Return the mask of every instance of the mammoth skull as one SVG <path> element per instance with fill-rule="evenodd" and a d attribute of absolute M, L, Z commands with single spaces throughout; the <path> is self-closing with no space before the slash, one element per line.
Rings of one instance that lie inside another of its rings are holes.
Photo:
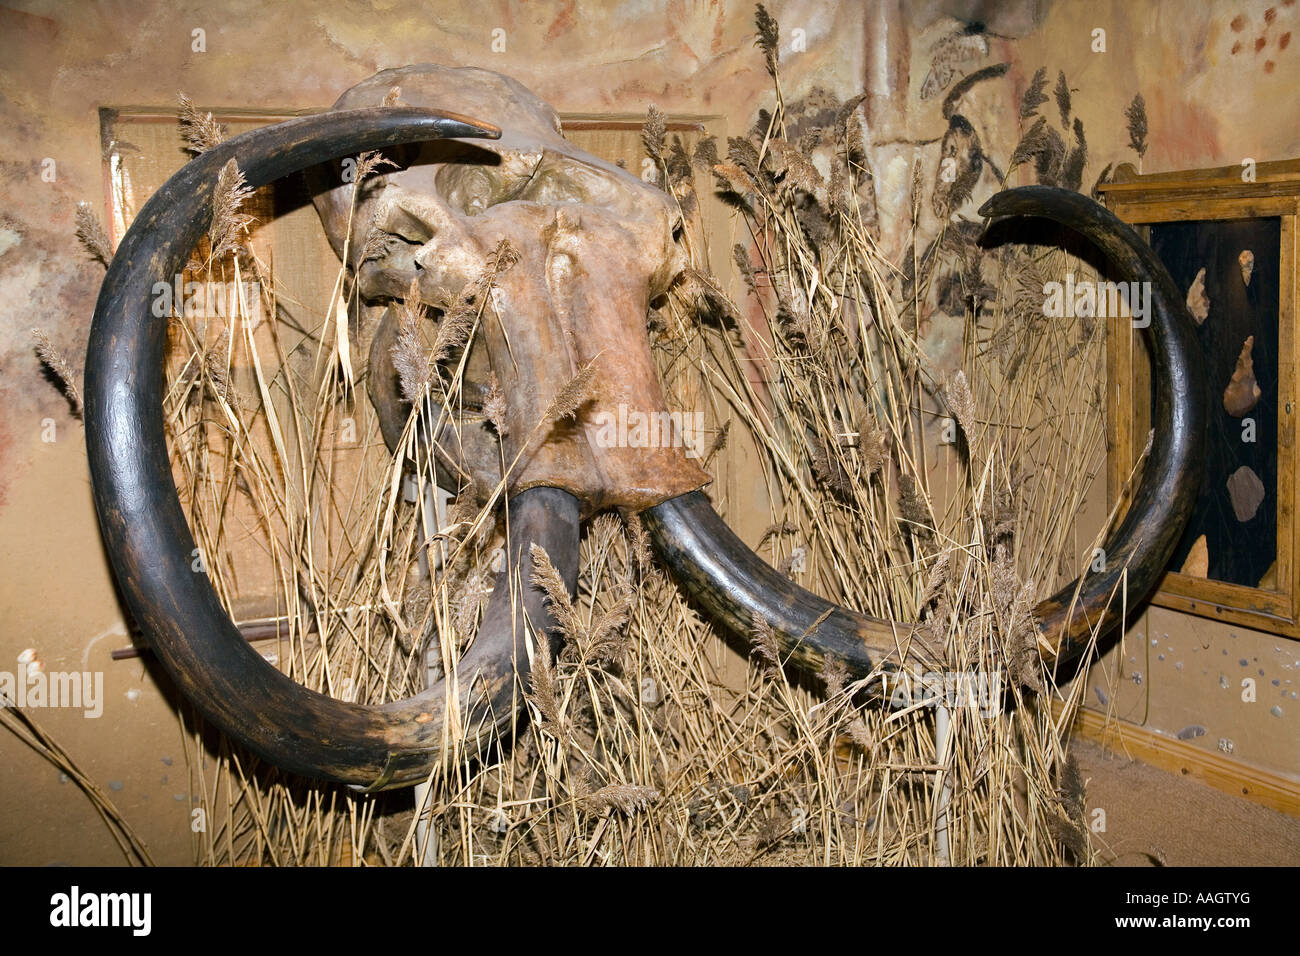
<path fill-rule="evenodd" d="M 367 299 L 380 305 L 411 297 L 445 314 L 506 243 L 517 261 L 498 274 L 490 308 L 483 308 L 469 357 L 465 418 L 431 436 L 441 471 L 459 487 L 509 486 L 510 541 L 503 581 L 530 581 L 532 543 L 542 547 L 573 591 L 581 518 L 611 506 L 641 514 L 657 553 L 701 610 L 742 639 L 761 621 L 772 629 L 792 667 L 814 669 L 832 652 L 857 676 L 909 659 L 938 659 L 911 624 L 879 620 L 827 602 L 777 573 L 727 529 L 702 490 L 709 480 L 680 447 L 610 448 L 596 439 L 591 420 L 622 405 L 653 414 L 665 407 L 645 331 L 646 310 L 683 269 L 674 208 L 660 191 L 564 141 L 555 112 L 515 81 L 489 71 L 421 66 L 383 72 L 347 92 L 331 111 L 243 134 L 194 158 L 147 202 L 119 247 L 100 291 L 88 350 L 85 415 L 93 488 L 103 536 L 130 608 L 180 686 L 222 730 L 285 769 L 376 790 L 425 778 L 453 730 L 483 742 L 512 719 L 516 678 L 527 679 L 524 617 L 544 634 L 550 621 L 541 593 L 526 586 L 516 595 L 528 613 L 518 614 L 508 585 L 495 587 L 475 642 L 449 678 L 410 699 L 371 707 L 332 699 L 292 682 L 253 651 L 224 611 L 209 580 L 189 567 L 193 541 L 172 484 L 160 409 L 165 321 L 148 308 L 153 283 L 178 271 L 204 229 L 217 174 L 234 157 L 251 186 L 364 150 L 388 149 L 398 168 L 360 186 L 355 215 L 362 241 L 347 241 L 352 185 L 324 182 L 316 203 L 327 232 Z M 1121 280 L 1149 283 L 1156 396 L 1150 454 L 1126 514 L 1103 543 L 1106 563 L 1035 607 L 1043 656 L 1066 665 L 1082 652 L 1093 629 L 1115 624 L 1118 587 L 1137 601 L 1158 581 L 1194 503 L 1205 415 L 1190 316 L 1158 258 L 1132 230 L 1085 196 L 1044 186 L 999 192 L 980 211 L 1001 231 L 1027 217 L 1053 219 L 1092 243 Z M 391 358 L 395 318 L 391 305 L 374 330 L 368 389 L 389 445 L 397 452 L 410 411 L 398 389 Z M 556 421 L 547 412 L 556 394 L 586 369 L 592 385 L 583 395 L 584 413 Z M 488 376 L 495 376 L 508 405 L 499 430 L 473 415 Z"/>
<path fill-rule="evenodd" d="M 628 448 L 597 441 L 597 424 L 623 407 L 651 415 L 667 411 L 644 330 L 650 301 L 662 295 L 687 263 L 677 240 L 680 216 L 665 193 L 618 167 L 577 149 L 561 136 L 556 112 L 512 79 L 482 69 L 417 66 L 381 72 L 345 93 L 334 107 L 341 110 L 379 106 L 393 90 L 403 102 L 425 107 L 454 102 L 476 115 L 489 116 L 502 128 L 500 139 L 484 143 L 428 142 L 398 158 L 403 167 L 357 197 L 355 212 L 351 183 L 318 194 L 317 209 L 337 254 L 347 255 L 364 299 L 403 299 L 417 289 L 421 302 L 446 313 L 485 271 L 504 242 L 514 263 L 496 275 L 491 300 L 475 336 L 465 407 L 481 404 L 488 373 L 496 376 L 507 399 L 499 449 L 481 421 L 448 423 L 434 441 L 453 488 L 469 479 L 481 493 L 497 485 L 505 459 L 513 491 L 542 486 L 560 488 L 579 499 L 584 515 L 614 506 L 636 512 L 703 486 L 710 478 L 674 447 Z M 380 324 L 371 349 L 369 391 L 392 445 L 409 411 L 399 403 L 391 354 L 396 322 L 391 308 Z M 591 382 L 580 413 L 556 422 L 546 413 L 559 390 L 585 370 Z M 370 224 L 366 240 L 345 245 L 349 219 Z"/>

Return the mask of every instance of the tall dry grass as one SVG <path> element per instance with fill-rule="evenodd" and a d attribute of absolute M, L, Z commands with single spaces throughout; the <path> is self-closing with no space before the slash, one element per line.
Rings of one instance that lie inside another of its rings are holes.
<path fill-rule="evenodd" d="M 208 823 L 194 838 L 195 861 L 212 865 L 1051 864 L 1092 862 L 1081 785 L 1065 740 L 1079 692 L 1040 666 L 1032 604 L 1073 577 L 1095 544 L 1077 520 L 1103 461 L 1103 327 L 1087 320 L 1048 324 L 1041 314 L 1042 284 L 1082 265 L 1045 246 L 981 250 L 972 224 L 953 216 L 937 236 L 922 237 L 917 174 L 911 248 L 901 263 L 881 253 L 871 172 L 852 100 L 827 124 L 790 138 L 775 56 L 768 55 L 776 101 L 749 135 L 685 152 L 651 115 L 645 143 L 687 220 L 692 269 L 649 319 L 653 346 L 675 407 L 705 409 L 715 438 L 706 463 L 725 468 L 730 444 L 757 448 L 770 511 L 768 532 L 752 544 L 785 574 L 829 598 L 878 616 L 921 623 L 949 673 L 1000 677 L 1013 705 L 993 711 L 871 696 L 880 674 L 851 679 L 834 660 L 808 681 L 787 675 L 761 627 L 746 661 L 687 602 L 649 552 L 638 522 L 602 514 L 585 530 L 578 597 L 565 612 L 564 648 L 552 661 L 539 646 L 516 726 L 483 758 L 453 748 L 423 788 L 368 796 L 283 775 L 184 714 L 190 772 Z M 212 581 L 238 620 L 269 577 L 275 594 L 261 616 L 278 638 L 257 645 L 294 680 L 333 696 L 374 703 L 413 695 L 472 641 L 500 557 L 502 486 L 484 512 L 436 496 L 432 463 L 388 454 L 362 387 L 370 321 L 337 276 L 335 305 L 291 344 L 275 321 L 175 319 L 165 411 L 179 489 Z M 439 348 L 433 322 L 410 322 L 433 411 L 412 417 L 407 438 L 455 415 L 466 350 Z M 715 280 L 698 217 L 701 189 L 718 189 L 733 206 L 744 238 L 732 251 L 741 277 L 730 295 Z M 965 311 L 961 368 L 939 369 L 920 343 L 938 288 L 955 288 Z M 195 274 L 221 282 L 258 277 L 269 316 L 280 309 L 272 268 L 241 240 L 234 254 L 195 260 Z M 724 515 L 757 505 L 718 497 Z"/>

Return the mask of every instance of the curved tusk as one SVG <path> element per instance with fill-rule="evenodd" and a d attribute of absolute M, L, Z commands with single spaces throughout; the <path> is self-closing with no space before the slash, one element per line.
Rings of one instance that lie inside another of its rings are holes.
<path fill-rule="evenodd" d="M 347 703 L 310 691 L 273 668 L 239 635 L 206 575 L 190 571 L 195 544 L 174 488 L 162 417 L 163 356 L 168 319 L 152 315 L 152 285 L 177 273 L 207 225 L 213 188 L 222 166 L 233 157 L 254 188 L 331 157 L 409 142 L 448 137 L 498 137 L 496 127 L 452 114 L 414 108 L 380 108 L 320 114 L 252 131 L 213 148 L 183 167 L 145 204 L 117 250 L 100 292 L 87 348 L 85 423 L 93 490 L 103 538 L 127 604 L 180 688 L 218 728 L 285 770 L 373 789 L 414 782 L 434 768 L 446 743 L 468 727 L 467 747 L 479 746 L 515 718 L 515 669 L 527 673 L 525 617 L 540 631 L 547 619 L 542 593 L 525 585 L 513 601 L 509 579 L 530 581 L 529 543 L 545 548 L 571 588 L 577 582 L 578 504 L 571 496 L 553 489 L 537 489 L 514 496 L 510 508 L 512 545 L 477 641 L 457 666 L 455 686 L 445 682 L 411 699 L 375 706 Z"/>
<path fill-rule="evenodd" d="M 1105 570 L 1073 582 L 1034 608 L 1042 635 L 1054 649 L 1056 662 L 1067 665 L 1087 648 L 1092 630 L 1105 631 L 1119 623 L 1121 613 L 1112 597 L 1126 587 L 1130 605 L 1142 602 L 1161 578 L 1194 507 L 1199 492 L 1208 412 L 1204 405 L 1203 365 L 1198 361 L 1194 324 L 1170 275 L 1153 251 L 1130 226 L 1087 196 L 1054 187 L 1030 186 L 1000 192 L 979 210 L 993 224 L 1017 217 L 1045 218 L 1074 230 L 1092 243 L 1104 255 L 1116 275 L 1124 281 L 1150 284 L 1152 316 L 1147 330 L 1156 387 L 1151 443 L 1143 471 L 1124 520 L 1104 540 Z"/>
<path fill-rule="evenodd" d="M 679 585 L 717 621 L 737 636 L 748 637 L 759 619 L 765 621 L 775 632 L 784 656 L 798 669 L 816 674 L 828 653 L 840 658 L 854 676 L 864 676 L 878 665 L 896 665 L 905 658 L 939 660 L 938 652 L 924 643 L 911 625 L 893 623 L 836 605 L 806 590 L 779 573 L 740 540 L 716 512 L 703 492 L 696 491 L 665 501 L 641 514 L 657 554 L 668 565 Z"/>
<path fill-rule="evenodd" d="M 1206 418 L 1192 322 L 1167 271 L 1136 232 L 1098 204 L 1080 194 L 1051 187 L 1033 186 L 1003 191 L 988 201 L 980 212 L 996 221 L 1025 216 L 1049 219 L 1081 234 L 1101 250 L 1120 279 L 1150 284 L 1152 312 L 1149 334 L 1157 386 L 1151 450 L 1127 515 L 1105 540 L 1106 570 L 1072 582 L 1033 610 L 1044 642 L 1054 650 L 1044 656 L 1066 666 L 1087 648 L 1092 631 L 1105 631 L 1119 622 L 1116 593 L 1126 582 L 1130 605 L 1145 598 L 1162 575 L 1196 501 Z M 920 644 L 911 625 L 891 623 L 836 606 L 780 576 L 727 528 L 701 492 L 691 492 L 647 510 L 643 516 L 656 549 L 687 593 L 736 635 L 749 636 L 757 619 L 773 627 L 784 652 L 803 669 L 816 670 L 827 653 L 838 656 L 854 676 L 864 676 L 877 666 L 896 664 L 905 649 L 913 660 L 938 662 L 937 650 Z"/>

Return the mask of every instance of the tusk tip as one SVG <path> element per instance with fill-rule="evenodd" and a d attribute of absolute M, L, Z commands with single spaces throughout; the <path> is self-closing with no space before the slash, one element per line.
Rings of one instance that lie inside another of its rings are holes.
<path fill-rule="evenodd" d="M 442 135 L 448 138 L 500 139 L 502 132 L 500 128 L 494 124 L 461 114 L 449 111 L 409 107 L 398 107 L 425 118 L 437 120 Z"/>

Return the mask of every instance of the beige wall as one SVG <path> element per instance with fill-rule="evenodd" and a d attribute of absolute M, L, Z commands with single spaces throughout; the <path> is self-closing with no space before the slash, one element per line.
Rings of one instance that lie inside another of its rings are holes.
<path fill-rule="evenodd" d="M 182 737 L 165 693 L 140 659 L 115 663 L 107 655 L 128 643 L 94 524 L 80 426 L 37 370 L 27 329 L 38 324 L 67 352 L 80 358 L 102 268 L 87 260 L 73 237 L 74 208 L 81 199 L 105 207 L 97 108 L 133 105 L 170 108 L 179 89 L 206 107 L 314 108 L 328 105 L 345 88 L 380 68 L 423 61 L 484 66 L 511 74 L 565 112 L 642 114 L 652 102 L 670 114 L 722 114 L 733 132 L 748 126 L 769 85 L 752 38 L 752 4 L 730 0 L 681 0 L 623 5 L 567 2 L 409 3 L 375 0 L 331 4 L 143 2 L 114 4 L 22 3 L 0 10 L 0 353 L 0 663 L 32 647 L 50 671 L 85 669 L 105 673 L 106 704 L 102 718 L 49 709 L 34 714 L 113 800 L 163 863 L 190 860 L 189 801 Z M 1121 110 L 1139 90 L 1147 97 L 1151 133 L 1144 171 L 1300 156 L 1300 125 L 1295 124 L 1300 42 L 1283 47 L 1282 36 L 1300 25 L 1296 7 L 1251 0 L 1212 10 L 1174 0 L 1155 3 L 833 3 L 776 1 L 768 4 L 782 23 L 784 86 L 790 99 L 820 84 L 842 98 L 863 89 L 884 223 L 910 205 L 908 168 L 917 149 L 933 171 L 943 126 L 938 97 L 920 101 L 932 44 L 958 25 L 950 15 L 983 20 L 994 34 L 988 54 L 961 64 L 957 74 L 1004 59 L 1012 64 L 1006 78 L 977 88 L 964 106 L 1002 167 L 1018 136 L 1016 103 L 1037 66 L 1066 71 L 1089 135 L 1088 184 L 1107 162 L 1131 161 Z M 1237 756 L 1296 773 L 1299 704 L 1285 698 L 1300 677 L 1298 644 L 1154 611 L 1107 661 L 1135 658 L 1109 694 L 1122 716 L 1140 716 L 1169 733 L 1195 723 L 1208 729 L 1194 744 L 1213 748 L 1221 736 L 1235 740 Z M 0 734 L 0 862 L 118 862 L 119 854 L 83 796 L 14 737 Z M 1263 673 L 1255 706 L 1228 701 L 1241 694 L 1219 689 L 1219 672 L 1235 680 L 1241 658 Z M 1107 53 L 1091 53 L 1092 29 L 1106 29 Z M 805 30 L 806 51 L 787 49 L 794 28 Z M 206 30 L 206 53 L 191 52 L 194 29 Z M 45 157 L 56 163 L 55 182 L 40 179 Z M 491 51 L 495 28 L 504 30 L 505 52 Z M 41 441 L 49 418 L 57 440 Z M 943 339 L 943 322 L 935 319 L 932 339 Z M 977 200 L 996 186 L 985 176 Z"/>

